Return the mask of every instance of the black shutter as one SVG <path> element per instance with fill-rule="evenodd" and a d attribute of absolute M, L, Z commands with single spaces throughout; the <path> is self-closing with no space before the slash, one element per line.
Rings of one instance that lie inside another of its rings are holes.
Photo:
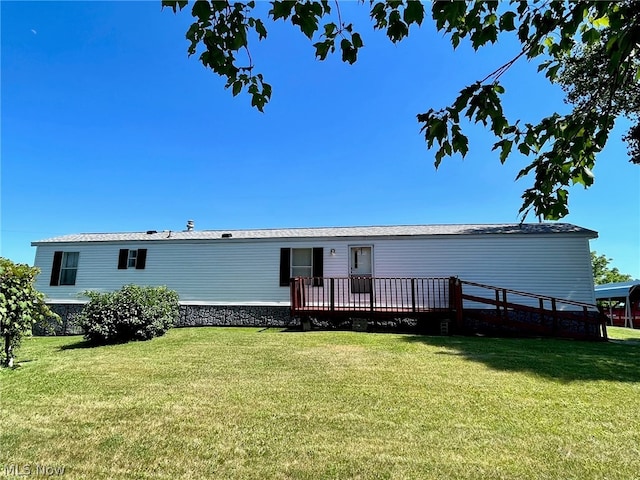
<path fill-rule="evenodd" d="M 280 286 L 289 286 L 290 282 L 291 270 L 290 266 L 291 262 L 291 252 L 290 248 L 281 248 L 280 255 Z"/>
<path fill-rule="evenodd" d="M 136 269 L 145 269 L 146 263 L 147 249 L 138 249 L 137 252 Z"/>
<path fill-rule="evenodd" d="M 118 264 L 118 269 L 127 269 L 128 263 L 128 254 L 129 250 L 127 249 L 120 249 L 119 253 Z"/>
<path fill-rule="evenodd" d="M 54 253 L 52 271 L 51 273 L 50 286 L 59 286 L 59 280 L 62 260 L 63 252 L 61 251 L 55 251 Z"/>
<path fill-rule="evenodd" d="M 323 280 L 319 277 L 323 277 L 323 248 L 313 248 L 313 252 L 312 259 L 313 257 L 312 271 L 312 275 L 314 278 L 313 286 L 323 286 Z"/>

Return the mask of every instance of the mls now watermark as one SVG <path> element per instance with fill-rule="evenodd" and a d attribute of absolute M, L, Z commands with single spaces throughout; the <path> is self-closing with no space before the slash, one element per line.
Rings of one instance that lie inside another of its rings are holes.
<path fill-rule="evenodd" d="M 9 476 L 40 476 L 51 477 L 64 475 L 65 471 L 65 467 L 63 466 L 50 465 L 34 463 L 35 464 L 4 464 L 4 475 Z"/>

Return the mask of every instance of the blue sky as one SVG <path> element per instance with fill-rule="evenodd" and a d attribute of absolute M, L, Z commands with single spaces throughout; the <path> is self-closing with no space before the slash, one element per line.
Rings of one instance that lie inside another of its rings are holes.
<path fill-rule="evenodd" d="M 342 17 L 353 21 L 366 43 L 355 66 L 344 65 L 337 56 L 318 63 L 311 42 L 289 24 L 267 25 L 269 37 L 250 49 L 257 68 L 273 86 L 273 97 L 263 114 L 251 108 L 246 94 L 233 98 L 221 79 L 200 65 L 196 57 L 187 58 L 185 34 L 192 17 L 185 11 L 175 16 L 170 10 L 162 11 L 158 2 L 1 2 L 1 254 L 19 262 L 32 263 L 35 252 L 29 242 L 68 233 L 184 229 L 187 219 L 195 219 L 196 229 L 269 228 L 307 226 L 519 222 L 520 196 L 531 180 L 513 181 L 527 159 L 513 157 L 502 167 L 491 147 L 495 139 L 480 127 L 470 126 L 470 151 L 466 158 L 445 159 L 437 172 L 414 116 L 449 104 L 464 86 L 486 75 L 516 54 L 518 45 L 512 39 L 476 53 L 465 44 L 454 51 L 429 21 L 396 46 L 370 27 L 365 10 L 354 3 L 342 3 Z M 620 121 L 595 167 L 596 184 L 587 191 L 578 186 L 570 189 L 570 215 L 562 220 L 598 231 L 599 237 L 590 248 L 613 258 L 618 269 L 640 279 L 640 168 L 629 164 L 622 139 L 626 124 Z M 508 118 L 534 122 L 554 111 L 566 111 L 562 92 L 536 73 L 537 64 L 521 61 L 502 78 L 506 89 L 505 108 Z"/>

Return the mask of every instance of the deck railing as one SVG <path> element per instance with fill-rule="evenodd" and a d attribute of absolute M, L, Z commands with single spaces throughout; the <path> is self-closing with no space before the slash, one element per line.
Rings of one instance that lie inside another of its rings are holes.
<path fill-rule="evenodd" d="M 443 311 L 448 311 L 451 307 L 449 291 L 450 278 L 387 278 L 359 276 L 349 277 L 318 277 L 312 278 L 298 277 L 291 279 L 291 310 L 293 315 L 316 313 L 338 313 L 351 312 L 385 314 L 405 313 L 403 314 Z"/>
<path fill-rule="evenodd" d="M 596 305 L 575 301 L 562 299 L 456 279 L 451 287 L 453 300 L 456 304 L 454 309 L 457 313 L 457 321 L 461 326 L 463 312 L 474 309 L 466 301 L 494 307 L 494 315 L 498 324 L 514 326 L 520 322 L 529 330 L 563 336 L 607 339 L 606 319 L 598 309 Z M 579 323 L 583 326 L 577 330 L 567 326 L 568 322 Z M 520 312 L 520 320 L 514 317 L 510 312 Z"/>

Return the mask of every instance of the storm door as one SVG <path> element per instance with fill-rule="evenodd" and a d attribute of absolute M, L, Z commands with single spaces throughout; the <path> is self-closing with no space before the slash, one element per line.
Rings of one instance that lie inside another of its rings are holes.
<path fill-rule="evenodd" d="M 367 294 L 371 292 L 373 259 L 372 258 L 372 246 L 352 246 L 350 249 L 350 275 L 351 293 L 356 294 Z"/>

